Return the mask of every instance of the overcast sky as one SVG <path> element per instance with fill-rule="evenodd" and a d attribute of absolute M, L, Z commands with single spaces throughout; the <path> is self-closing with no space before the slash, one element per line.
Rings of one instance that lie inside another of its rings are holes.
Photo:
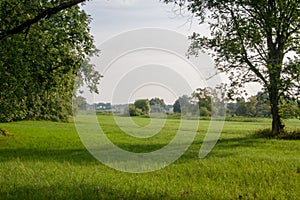
<path fill-rule="evenodd" d="M 173 5 L 167 5 L 158 0 L 93 0 L 86 3 L 84 7 L 85 11 L 92 16 L 93 20 L 91 24 L 92 32 L 95 36 L 96 42 L 98 45 L 109 38 L 117 34 L 134 29 L 148 27 L 164 28 L 176 31 L 186 35 L 191 35 L 195 30 L 208 33 L 208 31 L 201 28 L 197 25 L 197 21 L 195 18 L 192 24 L 188 22 L 190 15 L 189 13 L 184 13 L 180 16 L 175 14 L 173 11 Z"/>
<path fill-rule="evenodd" d="M 194 18 L 190 24 L 190 13 L 183 13 L 183 16 L 179 16 L 174 13 L 173 5 L 167 5 L 157 0 L 94 0 L 86 3 L 82 8 L 92 17 L 91 28 L 91 32 L 94 36 L 97 48 L 101 51 L 100 58 L 91 58 L 97 69 L 105 77 L 101 80 L 100 91 L 100 95 L 92 96 L 85 94 L 89 102 L 94 101 L 98 102 L 127 103 L 134 102 L 135 99 L 157 97 L 162 98 L 169 104 L 173 104 L 178 97 L 184 94 L 190 95 L 192 91 L 199 87 L 211 86 L 219 83 L 225 80 L 216 79 L 208 81 L 205 79 L 215 73 L 214 65 L 210 57 L 206 55 L 202 55 L 195 62 L 189 63 L 184 55 L 187 50 L 189 42 L 186 38 L 194 32 L 197 32 L 207 36 L 209 33 L 207 25 L 198 25 L 197 19 Z M 139 40 L 147 40 L 147 42 L 142 42 Z M 158 28 L 153 30 L 150 28 Z"/>

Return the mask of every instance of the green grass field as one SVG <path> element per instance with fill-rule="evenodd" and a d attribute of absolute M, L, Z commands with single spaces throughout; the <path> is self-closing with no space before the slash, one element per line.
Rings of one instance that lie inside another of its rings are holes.
<path fill-rule="evenodd" d="M 0 126 L 15 136 L 8 137 L 0 136 L 0 199 L 51 199 L 55 200 L 60 199 L 300 199 L 300 140 L 283 140 L 256 138 L 250 135 L 256 130 L 269 127 L 271 123 L 270 119 L 258 119 L 246 122 L 236 121 L 226 121 L 220 140 L 211 153 L 205 159 L 199 159 L 198 155 L 200 147 L 208 126 L 208 121 L 200 121 L 200 127 L 194 142 L 180 159 L 163 169 L 153 172 L 141 174 L 134 174 L 117 171 L 102 164 L 92 157 L 82 144 L 76 131 L 73 123 L 62 123 L 39 121 L 27 121 L 8 123 L 1 123 Z M 165 126 L 158 135 L 148 139 L 136 139 L 125 135 L 115 124 L 111 116 L 99 116 L 100 123 L 109 138 L 116 144 L 124 149 L 135 152 L 149 152 L 160 148 L 168 143 L 174 135 L 179 124 L 179 120 L 171 119 L 166 122 Z M 289 130 L 300 127 L 300 120 L 290 120 L 285 122 Z M 138 125 L 146 125 L 150 120 L 146 118 L 133 118 Z"/>

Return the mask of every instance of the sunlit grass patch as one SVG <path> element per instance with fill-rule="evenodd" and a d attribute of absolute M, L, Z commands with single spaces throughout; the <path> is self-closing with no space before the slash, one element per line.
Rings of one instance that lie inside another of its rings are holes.
<path fill-rule="evenodd" d="M 201 146 L 209 124 L 207 120 L 200 121 L 200 126 L 194 141 L 190 147 L 181 158 L 165 168 L 151 173 L 135 174 L 121 172 L 110 168 L 102 164 L 90 155 L 81 142 L 73 124 L 41 121 L 26 121 L 0 124 L 0 127 L 8 131 L 14 137 L 0 137 L 0 199 L 117 199 L 267 199 L 297 199 L 300 195 L 300 140 L 285 140 L 258 138 L 252 137 L 253 131 L 270 126 L 270 119 L 265 119 L 260 121 L 248 122 L 226 121 L 221 137 L 210 154 L 202 160 L 198 158 L 199 150 Z M 115 144 L 129 151 L 140 152 L 147 152 L 157 149 L 166 144 L 174 137 L 180 121 L 176 119 L 168 119 L 163 128 L 157 135 L 144 140 L 130 137 L 118 127 L 112 116 L 98 116 L 100 124 L 106 134 Z M 288 130 L 297 127 L 299 121 L 290 120 L 285 123 Z M 148 119 L 143 118 L 137 119 L 142 124 L 146 124 Z"/>

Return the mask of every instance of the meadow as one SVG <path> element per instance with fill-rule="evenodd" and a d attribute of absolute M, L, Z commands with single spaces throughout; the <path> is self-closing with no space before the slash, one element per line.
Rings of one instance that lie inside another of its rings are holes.
<path fill-rule="evenodd" d="M 0 136 L 0 199 L 96 199 L 249 199 L 300 199 L 300 140 L 286 140 L 259 138 L 252 136 L 255 130 L 262 129 L 270 126 L 271 119 L 257 119 L 247 120 L 241 119 L 226 121 L 219 141 L 209 155 L 203 159 L 198 159 L 198 154 L 209 123 L 206 119 L 201 121 L 195 140 L 183 156 L 172 164 L 160 170 L 147 173 L 129 173 L 117 171 L 102 164 L 89 154 L 81 142 L 73 123 L 65 123 L 42 121 L 24 121 L 0 124 L 0 128 L 7 130 L 12 136 Z M 175 134 L 180 121 L 176 119 L 168 119 L 160 133 L 153 137 L 146 139 L 138 139 L 125 135 L 115 123 L 111 115 L 99 115 L 98 119 L 105 133 L 115 144 L 124 149 L 135 152 L 149 152 L 160 148 L 168 143 Z M 299 128 L 300 121 L 295 119 L 285 121 L 288 129 Z M 143 127 L 149 123 L 149 119 L 137 117 L 132 120 Z"/>

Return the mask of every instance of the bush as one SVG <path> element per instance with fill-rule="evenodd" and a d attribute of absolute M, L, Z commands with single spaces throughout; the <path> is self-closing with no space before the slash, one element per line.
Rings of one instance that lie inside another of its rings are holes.
<path fill-rule="evenodd" d="M 148 113 L 145 113 L 142 109 L 138 108 L 133 104 L 130 104 L 129 106 L 124 109 L 124 111 L 123 115 L 126 116 L 148 116 Z"/>
<path fill-rule="evenodd" d="M 139 115 L 137 114 L 135 105 L 131 104 L 130 106 L 129 104 L 129 115 L 131 116 L 135 116 Z"/>
<path fill-rule="evenodd" d="M 274 138 L 275 136 L 270 128 L 266 128 L 268 129 L 260 129 L 256 131 L 255 130 L 254 136 L 264 138 Z"/>
<path fill-rule="evenodd" d="M 262 130 L 255 131 L 254 135 L 258 137 L 267 138 L 274 138 L 281 139 L 296 140 L 300 140 L 300 129 L 289 131 L 285 130 L 281 133 L 279 135 L 275 135 L 273 134 L 271 129 L 260 129 Z"/>
<path fill-rule="evenodd" d="M 211 112 L 205 107 L 200 107 L 199 113 L 200 111 L 200 116 L 207 116 L 205 117 L 210 116 L 211 116 Z"/>
<path fill-rule="evenodd" d="M 277 136 L 279 139 L 283 139 L 296 140 L 300 140 L 300 129 L 296 129 L 298 130 L 289 131 L 285 131 Z"/>

